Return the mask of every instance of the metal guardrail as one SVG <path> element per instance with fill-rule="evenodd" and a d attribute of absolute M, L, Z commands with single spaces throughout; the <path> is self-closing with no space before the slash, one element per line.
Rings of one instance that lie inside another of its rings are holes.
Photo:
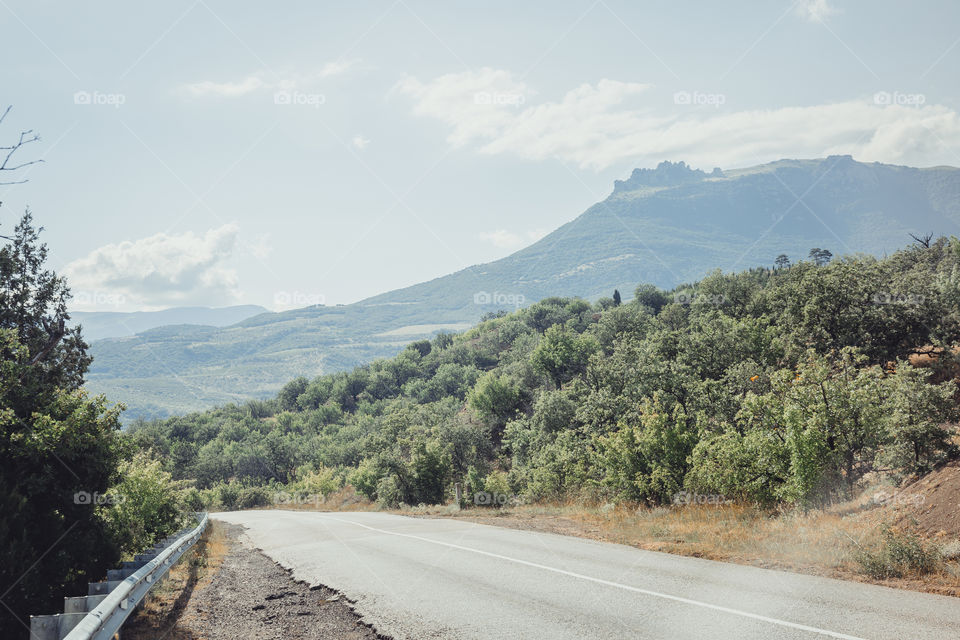
<path fill-rule="evenodd" d="M 135 556 L 134 561 L 122 563 L 122 568 L 108 571 L 106 582 L 89 583 L 87 596 L 65 598 L 64 614 L 30 616 L 30 640 L 108 640 L 113 637 L 150 590 L 200 537 L 208 525 L 208 513 L 198 514 L 199 523 L 196 527 L 170 536 L 142 554 Z"/>

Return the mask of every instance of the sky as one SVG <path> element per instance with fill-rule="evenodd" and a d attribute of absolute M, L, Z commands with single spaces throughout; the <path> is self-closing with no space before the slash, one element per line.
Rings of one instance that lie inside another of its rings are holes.
<path fill-rule="evenodd" d="M 34 130 L 41 139 L 18 150 L 15 161 L 44 160 L 0 178 L 28 183 L 0 186 L 0 233 L 8 233 L 27 205 L 44 229 L 53 268 L 67 275 L 78 311 L 131 311 L 191 305 L 258 304 L 276 310 L 319 304 L 348 303 L 503 257 L 535 241 L 609 195 L 614 180 L 665 160 L 686 162 L 696 168 L 738 168 L 785 158 L 809 158 L 850 153 L 857 159 L 915 166 L 960 165 L 960 4 L 952 0 L 780 0 L 712 3 L 699 1 L 476 2 L 395 0 L 262 3 L 206 0 L 80 3 L 0 0 L 0 30 L 7 60 L 0 70 L 0 108 L 13 107 L 0 126 L 0 147 L 15 142 L 22 130 Z"/>

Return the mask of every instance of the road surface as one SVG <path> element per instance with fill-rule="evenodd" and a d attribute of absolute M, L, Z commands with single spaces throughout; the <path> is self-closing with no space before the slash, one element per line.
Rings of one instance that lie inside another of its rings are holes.
<path fill-rule="evenodd" d="M 798 639 L 837 638 L 850 640 L 923 639 L 960 639 L 960 599 L 639 550 L 630 547 L 565 536 L 487 526 L 450 519 L 421 519 L 378 513 L 319 513 L 270 510 L 214 514 L 215 518 L 246 526 L 250 542 L 301 580 L 334 588 L 356 603 L 356 610 L 381 633 L 400 639 L 446 638 L 503 640 L 516 638 L 551 639 Z"/>

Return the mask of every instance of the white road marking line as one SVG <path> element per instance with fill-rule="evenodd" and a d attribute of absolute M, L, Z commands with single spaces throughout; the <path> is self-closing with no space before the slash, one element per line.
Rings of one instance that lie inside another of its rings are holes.
<path fill-rule="evenodd" d="M 329 519 L 361 527 L 373 531 L 389 535 L 408 538 L 508 561 L 592 582 L 633 592 L 691 605 L 714 610 L 790 628 L 822 635 L 843 640 L 866 640 L 860 637 L 849 635 L 824 629 L 769 617 L 745 611 L 631 586 L 549 566 L 512 557 L 414 535 L 390 531 L 370 526 L 353 521 L 324 515 L 324 519 Z"/>

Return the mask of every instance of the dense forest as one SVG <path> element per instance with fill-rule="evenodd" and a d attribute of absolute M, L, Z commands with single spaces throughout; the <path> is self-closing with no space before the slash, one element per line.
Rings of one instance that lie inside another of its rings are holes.
<path fill-rule="evenodd" d="M 397 356 L 341 373 L 291 380 L 276 397 L 160 421 L 139 421 L 129 429 L 134 445 L 160 459 L 173 478 L 192 484 L 189 503 L 225 508 L 261 505 L 283 496 L 325 495 L 346 485 L 385 506 L 451 501 L 454 483 L 461 482 L 467 500 L 490 502 L 568 499 L 663 504 L 691 494 L 771 505 L 815 506 L 852 495 L 868 474 L 882 473 L 897 480 L 923 472 L 956 454 L 954 422 L 957 416 L 954 346 L 960 338 L 960 240 L 920 241 L 883 259 L 861 255 L 832 259 L 828 251 L 812 250 L 810 260 L 791 264 L 782 256 L 774 266 L 730 274 L 715 272 L 696 283 L 667 291 L 641 284 L 630 301 L 621 302 L 620 293 L 593 303 L 578 299 L 548 298 L 516 312 L 491 314 L 470 331 L 412 343 Z"/>

